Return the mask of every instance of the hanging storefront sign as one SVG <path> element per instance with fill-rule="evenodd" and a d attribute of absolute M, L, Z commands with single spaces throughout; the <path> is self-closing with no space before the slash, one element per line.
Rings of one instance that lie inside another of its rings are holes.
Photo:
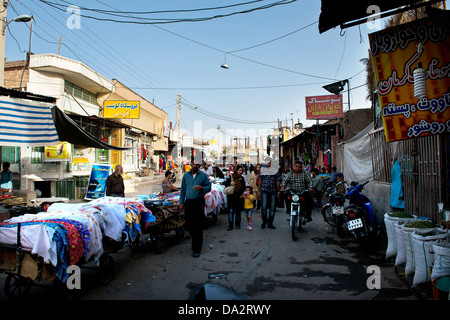
<path fill-rule="evenodd" d="M 317 120 L 343 118 L 343 102 L 342 95 L 323 95 L 321 96 L 314 96 L 306 97 L 306 119 L 311 120 Z"/>
<path fill-rule="evenodd" d="M 70 145 L 66 142 L 62 142 L 58 144 L 51 146 L 47 146 L 45 147 L 45 151 L 44 162 L 52 162 L 69 161 L 70 159 Z"/>
<path fill-rule="evenodd" d="M 109 100 L 105 101 L 104 100 L 103 118 L 113 118 L 118 119 L 116 118 L 131 119 L 139 119 L 140 105 L 140 101 L 116 100 Z"/>
<path fill-rule="evenodd" d="M 92 200 L 104 197 L 106 190 L 106 180 L 110 173 L 111 169 L 111 165 L 93 164 L 91 172 L 87 192 L 85 198 L 87 200 Z"/>
<path fill-rule="evenodd" d="M 370 47 L 384 127 L 385 135 L 387 142 L 443 133 L 450 132 L 450 20 L 447 14 L 446 17 L 439 17 L 427 18 L 369 34 Z"/>

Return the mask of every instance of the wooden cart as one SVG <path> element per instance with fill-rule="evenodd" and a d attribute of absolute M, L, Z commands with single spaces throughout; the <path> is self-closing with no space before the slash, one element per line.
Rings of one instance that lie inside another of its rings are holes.
<path fill-rule="evenodd" d="M 175 231 L 175 242 L 178 243 L 184 239 L 184 227 L 185 223 L 184 214 L 180 214 L 179 205 L 175 204 L 166 206 L 158 203 L 144 202 L 145 206 L 149 209 L 156 218 L 155 222 L 140 222 L 141 234 L 148 234 L 152 245 L 159 254 L 165 252 L 168 246 L 165 234 Z M 139 246 L 140 240 L 139 234 L 134 241 L 129 244 L 131 250 L 135 250 Z"/>
<path fill-rule="evenodd" d="M 10 299 L 18 299 L 27 295 L 33 285 L 40 285 L 48 283 L 52 281 L 57 281 L 63 287 L 68 288 L 56 277 L 52 264 L 44 263 L 43 258 L 24 249 L 21 244 L 20 233 L 21 223 L 18 224 L 17 241 L 14 245 L 4 244 L 0 244 L 0 272 L 7 274 L 4 287 L 5 294 Z M 123 242 L 117 242 L 107 237 L 103 237 L 103 253 L 99 260 L 99 265 L 96 269 L 98 282 L 103 285 L 108 283 L 113 279 L 114 273 L 114 261 L 110 254 L 114 253 L 123 248 Z M 76 264 L 81 267 L 90 262 L 81 260 Z"/>

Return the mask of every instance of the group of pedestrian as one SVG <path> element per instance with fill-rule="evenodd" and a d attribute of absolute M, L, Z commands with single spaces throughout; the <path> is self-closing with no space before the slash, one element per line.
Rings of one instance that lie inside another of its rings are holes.
<path fill-rule="evenodd" d="M 227 230 L 240 229 L 241 223 L 241 214 L 243 210 L 246 216 L 247 230 L 253 230 L 252 214 L 254 209 L 261 214 L 262 221 L 261 228 L 276 229 L 274 223 L 277 200 L 280 200 L 281 194 L 288 186 L 295 191 L 301 191 L 308 190 L 320 200 L 324 182 L 319 176 L 319 170 L 311 168 L 312 175 L 304 170 L 300 161 L 295 161 L 293 170 L 285 175 L 283 180 L 280 168 L 272 165 L 272 159 L 267 156 L 263 166 L 256 164 L 251 171 L 248 186 L 244 177 L 245 168 L 238 164 L 233 167 L 233 172 L 225 182 L 225 187 L 234 186 L 234 192 L 227 195 L 228 209 L 228 225 Z M 202 164 L 192 159 L 189 170 L 182 175 L 181 188 L 174 187 L 171 181 L 172 172 L 166 171 L 163 185 L 167 192 L 180 191 L 179 204 L 180 211 L 184 212 L 185 220 L 185 226 L 192 238 L 192 253 L 193 257 L 199 257 L 203 244 L 203 229 L 205 221 L 205 200 L 204 196 L 211 191 L 211 183 L 208 177 L 221 178 L 225 177 L 219 167 L 206 164 L 200 169 Z M 124 188 L 122 176 L 123 170 L 119 164 L 107 180 L 106 195 L 115 196 L 124 196 Z M 307 219 L 311 221 L 311 210 L 307 210 Z M 287 214 L 291 206 L 287 204 Z"/>

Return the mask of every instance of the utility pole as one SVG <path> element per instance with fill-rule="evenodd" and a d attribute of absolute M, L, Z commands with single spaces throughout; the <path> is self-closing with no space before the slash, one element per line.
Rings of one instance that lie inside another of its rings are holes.
<path fill-rule="evenodd" d="M 4 79 L 5 57 L 5 35 L 7 19 L 7 9 L 8 1 L 6 0 L 1 4 L 0 5 L 0 22 L 1 26 L 0 41 L 0 85 L 4 87 Z"/>
<path fill-rule="evenodd" d="M 180 96 L 181 95 L 177 94 L 177 162 L 179 166 L 180 170 L 180 179 L 183 169 L 182 171 L 182 167 L 181 150 L 182 146 L 181 139 L 182 141 L 181 133 L 180 120 L 181 122 L 180 107 Z"/>
<path fill-rule="evenodd" d="M 220 135 L 220 124 L 218 124 L 217 127 L 217 158 L 218 158 L 216 163 L 217 165 L 222 162 L 222 154 L 221 150 Z"/>

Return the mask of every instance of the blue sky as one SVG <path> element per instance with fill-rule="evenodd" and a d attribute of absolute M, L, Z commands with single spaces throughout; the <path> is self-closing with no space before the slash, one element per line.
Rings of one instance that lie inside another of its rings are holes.
<path fill-rule="evenodd" d="M 306 120 L 305 96 L 330 94 L 321 86 L 343 79 L 350 79 L 352 109 L 371 107 L 366 99 L 365 68 L 360 59 L 367 57 L 369 45 L 367 34 L 377 30 L 369 30 L 366 24 L 342 30 L 338 27 L 319 35 L 318 24 L 321 4 L 319 0 L 309 1 L 301 0 L 263 10 L 200 22 L 185 22 L 153 25 L 131 24 L 95 20 L 84 17 L 80 17 L 80 29 L 69 29 L 66 23 L 71 14 L 56 9 L 38 0 L 10 0 L 8 8 L 8 21 L 18 14 L 31 14 L 35 17 L 31 46 L 34 53 L 57 53 L 60 35 L 62 43 L 60 55 L 81 61 L 108 79 L 117 79 L 169 114 L 169 120 L 176 126 L 176 105 L 177 93 L 181 96 L 182 129 L 193 135 L 195 121 L 201 121 L 201 138 L 211 138 L 219 123 L 223 133 L 230 132 L 248 136 L 275 127 L 278 118 L 291 124 L 291 118 L 298 119 L 307 127 L 316 121 Z M 241 1 L 191 0 L 137 1 L 87 1 L 73 0 L 69 1 L 49 0 L 66 8 L 70 3 L 97 9 L 128 11 L 148 11 L 215 7 L 245 2 Z M 11 23 L 6 32 L 6 56 L 9 61 L 24 59 L 29 43 L 29 23 Z M 152 16 L 160 18 L 186 18 L 203 17 L 234 12 L 274 2 L 273 0 L 226 9 L 196 13 L 168 13 Z M 225 60 L 231 69 L 219 68 Z M 89 12 L 81 10 L 81 14 L 94 15 Z M 343 101 L 347 104 L 347 92 Z M 349 108 L 345 103 L 344 110 Z"/>

